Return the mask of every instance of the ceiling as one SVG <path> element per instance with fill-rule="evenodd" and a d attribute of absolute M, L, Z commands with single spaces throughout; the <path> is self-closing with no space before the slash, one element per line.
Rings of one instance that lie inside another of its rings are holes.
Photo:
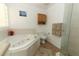
<path fill-rule="evenodd" d="M 31 4 L 41 8 L 47 8 L 50 3 L 33 3 Z"/>

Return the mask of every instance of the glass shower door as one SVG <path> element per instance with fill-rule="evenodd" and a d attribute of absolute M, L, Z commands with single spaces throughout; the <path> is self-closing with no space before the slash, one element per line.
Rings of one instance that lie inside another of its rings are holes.
<path fill-rule="evenodd" d="M 71 19 L 72 13 L 72 8 L 73 4 L 65 4 L 64 13 L 64 20 L 63 29 L 63 33 L 61 43 L 61 55 L 68 55 L 68 48 L 69 40 L 70 28 Z"/>
<path fill-rule="evenodd" d="M 79 3 L 75 3 L 74 5 L 73 3 L 73 8 L 71 20 L 70 29 L 70 33 L 69 36 L 70 34 L 69 39 L 69 45 L 68 49 L 69 55 L 78 56 L 79 56 Z"/>
<path fill-rule="evenodd" d="M 66 55 L 79 56 L 79 3 L 74 3 L 76 4 L 66 4 L 64 16 L 64 23 L 63 30 L 64 28 L 63 36 L 61 44 L 61 54 Z"/>

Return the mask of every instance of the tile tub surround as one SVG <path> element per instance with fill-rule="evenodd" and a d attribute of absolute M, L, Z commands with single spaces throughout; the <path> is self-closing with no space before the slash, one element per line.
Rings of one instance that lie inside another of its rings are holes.
<path fill-rule="evenodd" d="M 37 31 L 34 29 L 17 29 L 11 28 L 6 31 L 13 31 L 14 33 L 14 35 L 21 34 L 37 34 Z"/>

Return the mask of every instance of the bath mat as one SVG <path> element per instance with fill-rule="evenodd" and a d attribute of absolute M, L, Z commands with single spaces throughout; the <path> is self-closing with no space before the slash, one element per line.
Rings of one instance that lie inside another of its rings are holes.
<path fill-rule="evenodd" d="M 40 47 L 37 51 L 35 55 L 36 56 L 54 56 L 54 54 L 51 50 L 51 49 L 46 48 L 42 47 Z"/>

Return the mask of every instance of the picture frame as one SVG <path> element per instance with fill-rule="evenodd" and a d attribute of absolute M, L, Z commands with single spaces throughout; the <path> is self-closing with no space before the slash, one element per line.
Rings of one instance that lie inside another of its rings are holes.
<path fill-rule="evenodd" d="M 26 17 L 27 15 L 26 11 L 19 11 L 19 16 L 21 16 Z"/>

